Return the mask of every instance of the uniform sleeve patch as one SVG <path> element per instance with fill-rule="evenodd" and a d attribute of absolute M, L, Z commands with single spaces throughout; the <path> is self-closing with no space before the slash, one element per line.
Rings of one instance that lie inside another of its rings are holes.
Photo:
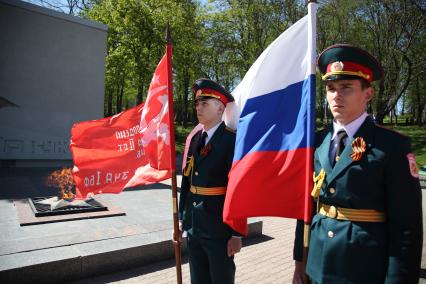
<path fill-rule="evenodd" d="M 409 163 L 410 171 L 411 175 L 415 178 L 419 178 L 419 169 L 418 169 L 414 154 L 413 153 L 409 153 L 408 155 L 407 153 L 407 158 Z"/>

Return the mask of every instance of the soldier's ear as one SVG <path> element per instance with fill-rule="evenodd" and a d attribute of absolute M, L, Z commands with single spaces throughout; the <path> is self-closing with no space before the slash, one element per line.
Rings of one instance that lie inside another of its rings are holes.
<path fill-rule="evenodd" d="M 366 100 L 367 102 L 371 101 L 371 100 L 373 97 L 374 93 L 374 90 L 371 86 L 365 89 L 366 93 Z"/>
<path fill-rule="evenodd" d="M 220 101 L 219 100 L 215 103 L 217 103 L 218 109 L 219 111 L 223 113 L 225 109 L 225 105 Z"/>

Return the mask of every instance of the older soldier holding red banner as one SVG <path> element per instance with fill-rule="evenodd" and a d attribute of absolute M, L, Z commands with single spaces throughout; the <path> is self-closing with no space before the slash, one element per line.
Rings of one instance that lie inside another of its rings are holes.
<path fill-rule="evenodd" d="M 314 283 L 418 283 L 422 246 L 422 220 L 421 193 L 415 159 L 411 152 L 409 138 L 375 124 L 366 113 L 366 108 L 373 96 L 371 82 L 382 79 L 383 71 L 379 62 L 366 51 L 351 45 L 338 44 L 325 49 L 318 58 L 318 65 L 326 85 L 327 98 L 329 106 L 334 118 L 333 125 L 317 134 L 314 160 L 315 184 L 312 194 L 317 201 L 317 212 L 312 221 L 306 272 Z M 298 221 L 295 245 L 296 266 L 294 283 L 301 283 L 303 270 L 301 247 L 303 231 L 303 223 Z"/>
<path fill-rule="evenodd" d="M 235 133 L 222 122 L 222 117 L 226 104 L 234 100 L 231 94 L 218 84 L 210 79 L 198 79 L 192 87 L 195 94 L 195 106 L 198 120 L 204 127 L 192 137 L 189 147 L 187 163 L 183 173 L 179 206 L 180 231 L 187 231 L 191 283 L 215 283 L 219 284 L 234 283 L 235 273 L 234 254 L 239 252 L 241 248 L 241 237 L 227 225 L 223 223 L 222 215 L 228 179 L 228 174 L 231 168 L 234 153 L 235 139 Z"/>

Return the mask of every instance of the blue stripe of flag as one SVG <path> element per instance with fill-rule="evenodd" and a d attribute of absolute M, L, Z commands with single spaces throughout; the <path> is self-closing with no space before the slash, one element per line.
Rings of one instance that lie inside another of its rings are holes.
<path fill-rule="evenodd" d="M 248 99 L 240 116 L 238 127 L 234 161 L 237 161 L 250 152 L 261 151 L 285 151 L 309 147 L 313 147 L 313 139 L 314 119 L 311 117 L 314 113 L 315 107 L 313 102 L 315 102 L 315 75 L 311 75 L 303 81 L 290 85 L 284 89 L 260 96 Z"/>

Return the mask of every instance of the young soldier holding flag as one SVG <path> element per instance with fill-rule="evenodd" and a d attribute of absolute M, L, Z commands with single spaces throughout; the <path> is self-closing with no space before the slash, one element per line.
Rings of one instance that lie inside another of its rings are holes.
<path fill-rule="evenodd" d="M 188 243 L 191 283 L 214 283 L 221 284 L 234 283 L 235 273 L 234 254 L 239 252 L 241 248 L 241 239 L 238 233 L 233 232 L 229 226 L 223 223 L 222 215 L 228 180 L 228 174 L 230 170 L 234 153 L 235 137 L 235 132 L 229 129 L 222 120 L 222 116 L 227 103 L 234 100 L 231 94 L 214 81 L 207 79 L 198 79 L 192 87 L 195 94 L 195 106 L 199 123 L 203 124 L 203 129 L 199 131 L 192 137 L 189 147 L 188 156 L 183 174 L 179 207 L 180 231 L 180 238 L 183 230 L 188 232 Z"/>
<path fill-rule="evenodd" d="M 317 212 L 312 221 L 306 272 L 315 283 L 418 283 L 422 246 L 422 222 L 421 193 L 415 159 L 411 152 L 409 139 L 393 131 L 377 126 L 366 113 L 367 103 L 372 99 L 373 93 L 371 82 L 382 79 L 383 70 L 379 62 L 365 50 L 346 44 L 337 44 L 325 49 L 318 58 L 318 66 L 326 84 L 327 100 L 334 119 L 333 124 L 317 134 L 314 159 L 315 183 L 312 195 L 317 201 Z M 295 243 L 296 269 L 293 283 L 300 283 L 304 272 L 301 256 L 302 230 L 303 223 L 299 220 Z"/>

